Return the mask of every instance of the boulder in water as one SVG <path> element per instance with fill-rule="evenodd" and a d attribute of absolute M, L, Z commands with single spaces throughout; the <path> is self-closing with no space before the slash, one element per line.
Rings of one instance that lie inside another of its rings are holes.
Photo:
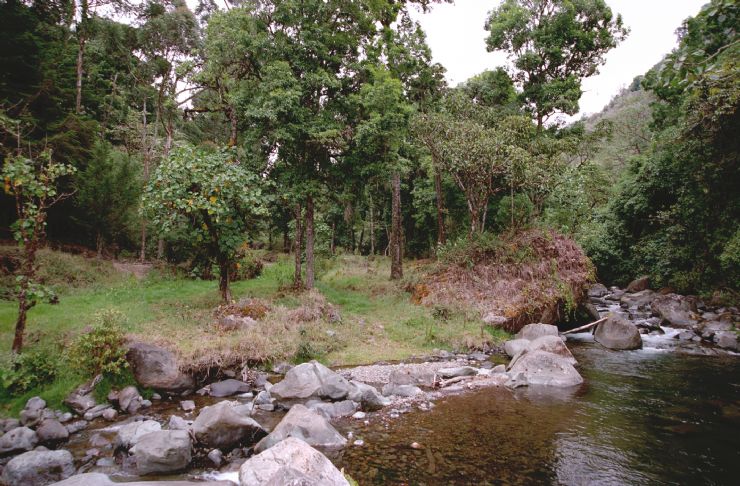
<path fill-rule="evenodd" d="M 536 323 L 526 325 L 517 333 L 516 338 L 521 339 L 533 340 L 545 335 L 559 336 L 559 332 L 557 326 L 548 324 Z"/>
<path fill-rule="evenodd" d="M 545 335 L 547 336 L 542 336 L 530 342 L 526 352 L 541 351 L 545 351 L 559 356 L 568 362 L 572 365 L 576 365 L 577 361 L 559 336 Z"/>
<path fill-rule="evenodd" d="M 352 391 L 353 387 L 345 378 L 319 363 L 314 361 L 296 366 L 286 373 L 285 378 L 270 389 L 271 395 L 278 399 L 287 400 L 318 398 L 337 400 L 342 400 Z"/>
<path fill-rule="evenodd" d="M 411 397 L 425 393 L 418 387 L 413 385 L 398 385 L 393 383 L 389 383 L 383 386 L 382 392 L 384 396 Z"/>
<path fill-rule="evenodd" d="M 642 348 L 642 340 L 638 328 L 630 322 L 614 314 L 610 314 L 607 320 L 597 325 L 594 335 L 594 339 L 603 346 L 610 349 L 621 350 L 632 350 Z"/>
<path fill-rule="evenodd" d="M 139 474 L 168 473 L 179 471 L 185 469 L 191 461 L 191 450 L 192 446 L 190 436 L 186 430 L 168 430 L 152 432 L 142 436 L 138 442 L 130 451 L 136 462 L 136 469 Z"/>
<path fill-rule="evenodd" d="M 178 391 L 192 388 L 194 384 L 193 378 L 181 372 L 176 357 L 167 349 L 149 344 L 138 342 L 131 345 L 127 354 L 127 359 L 131 366 L 136 381 L 143 387 L 167 391 Z"/>
<path fill-rule="evenodd" d="M 378 392 L 376 388 L 370 385 L 357 381 L 352 380 L 351 383 L 354 387 L 347 397 L 352 401 L 360 403 L 364 411 L 374 411 L 379 410 L 390 404 L 391 401 Z"/>
<path fill-rule="evenodd" d="M 595 298 L 599 298 L 604 296 L 608 293 L 608 289 L 604 285 L 599 283 L 595 283 L 587 290 L 588 297 Z"/>
<path fill-rule="evenodd" d="M 49 446 L 54 446 L 69 439 L 69 432 L 58 420 L 52 419 L 45 419 L 39 426 L 36 431 L 37 436 L 41 444 Z"/>
<path fill-rule="evenodd" d="M 137 444 L 141 437 L 150 433 L 161 430 L 161 426 L 158 421 L 151 420 L 132 422 L 122 426 L 118 430 L 114 443 L 115 448 L 120 449 L 128 449 Z"/>
<path fill-rule="evenodd" d="M 351 400 L 346 400 L 338 402 L 333 402 L 313 401 L 306 404 L 308 408 L 321 414 L 326 418 L 330 420 L 336 418 L 349 416 L 355 413 L 357 409 L 357 404 Z"/>
<path fill-rule="evenodd" d="M 192 430 L 197 441 L 209 448 L 230 449 L 242 444 L 252 444 L 266 435 L 265 429 L 257 422 L 245 414 L 239 413 L 238 402 L 221 402 L 214 405 L 203 408 L 193 423 Z"/>
<path fill-rule="evenodd" d="M 640 292 L 649 289 L 649 276 L 642 276 L 634 280 L 629 283 L 626 289 L 626 292 L 631 293 Z"/>
<path fill-rule="evenodd" d="M 72 454 L 67 450 L 46 451 L 32 451 L 24 453 L 11 459 L 5 467 L 2 474 L 3 481 L 9 485 L 24 485 L 43 486 L 63 480 L 73 475 L 75 471 Z"/>
<path fill-rule="evenodd" d="M 330 448 L 340 448 L 346 445 L 347 440 L 340 434 L 333 427 L 322 415 L 299 404 L 295 404 L 288 413 L 269 435 L 260 441 L 255 447 L 255 452 L 262 452 L 289 437 L 298 438 L 312 446 Z"/>
<path fill-rule="evenodd" d="M 272 447 L 250 458 L 240 467 L 239 476 L 239 486 L 258 486 L 269 485 L 273 486 L 296 485 L 349 486 L 348 482 L 343 475 L 325 456 L 302 440 L 291 437 L 283 440 Z"/>
<path fill-rule="evenodd" d="M 440 376 L 447 379 L 456 377 L 465 376 L 474 376 L 478 374 L 478 370 L 476 368 L 469 366 L 460 366 L 462 367 L 446 368 L 442 368 L 436 371 Z"/>
<path fill-rule="evenodd" d="M 644 290 L 639 292 L 626 294 L 621 297 L 620 302 L 630 308 L 645 309 L 649 308 L 652 302 L 656 299 L 657 294 L 651 290 Z"/>
<path fill-rule="evenodd" d="M 692 313 L 696 311 L 695 299 L 675 294 L 670 293 L 665 295 L 660 295 L 655 298 L 651 304 L 651 308 L 654 313 L 662 318 L 666 325 L 679 328 L 690 328 L 697 322 Z"/>
<path fill-rule="evenodd" d="M 250 387 L 247 383 L 234 379 L 229 379 L 210 384 L 210 396 L 217 397 L 226 397 L 241 393 L 245 393 L 250 391 Z"/>
<path fill-rule="evenodd" d="M 530 342 L 528 339 L 515 339 L 504 342 L 504 350 L 508 356 L 512 358 L 516 355 L 521 351 L 529 346 Z"/>
<path fill-rule="evenodd" d="M 718 346 L 722 348 L 731 350 L 736 351 L 740 350 L 740 346 L 738 342 L 738 335 L 733 331 L 719 331 L 714 334 L 714 341 Z"/>
<path fill-rule="evenodd" d="M 517 381 L 524 381 L 530 385 L 542 385 L 558 387 L 565 387 L 578 385 L 583 383 L 583 379 L 575 368 L 564 358 L 555 354 L 540 350 L 524 352 L 514 363 L 509 371 L 509 375 L 516 378 Z"/>
<path fill-rule="evenodd" d="M 0 455 L 29 451 L 37 445 L 38 441 L 38 437 L 35 431 L 27 427 L 23 426 L 10 430 L 0 437 Z"/>

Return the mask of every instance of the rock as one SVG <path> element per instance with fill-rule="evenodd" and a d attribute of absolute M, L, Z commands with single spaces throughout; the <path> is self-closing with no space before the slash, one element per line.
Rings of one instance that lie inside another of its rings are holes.
<path fill-rule="evenodd" d="M 66 423 L 72 420 L 73 416 L 71 413 L 67 412 L 63 413 L 58 413 L 58 419 L 60 423 Z"/>
<path fill-rule="evenodd" d="M 366 415 L 366 413 L 361 411 L 358 411 L 352 415 L 352 418 L 360 420 L 365 419 Z"/>
<path fill-rule="evenodd" d="M 243 329 L 247 329 L 254 326 L 257 322 L 256 320 L 248 316 L 227 315 L 219 319 L 218 323 L 220 327 L 227 331 L 230 331 Z"/>
<path fill-rule="evenodd" d="M 642 276 L 629 283 L 626 289 L 626 292 L 631 293 L 640 292 L 649 289 L 649 276 Z"/>
<path fill-rule="evenodd" d="M 595 298 L 604 297 L 608 292 L 608 290 L 603 284 L 597 283 L 591 286 L 588 290 L 588 297 Z"/>
<path fill-rule="evenodd" d="M 226 397 L 234 395 L 238 393 L 245 393 L 250 391 L 250 387 L 247 383 L 234 379 L 229 379 L 222 381 L 210 384 L 210 395 L 214 397 Z"/>
<path fill-rule="evenodd" d="M 32 450 L 38 444 L 38 438 L 36 432 L 29 428 L 24 426 L 20 426 L 7 432 L 0 437 L 0 455 L 15 453 Z"/>
<path fill-rule="evenodd" d="M 611 349 L 620 350 L 642 349 L 642 340 L 637 327 L 628 321 L 611 313 L 607 320 L 597 325 L 594 335 L 594 339 L 603 346 Z"/>
<path fill-rule="evenodd" d="M 172 415 L 169 419 L 168 424 L 168 428 L 171 430 L 187 430 L 191 425 L 193 421 L 188 421 L 176 415 Z"/>
<path fill-rule="evenodd" d="M 505 373 L 506 371 L 506 366 L 502 364 L 500 365 L 498 365 L 492 368 L 491 372 L 494 374 Z"/>
<path fill-rule="evenodd" d="M 530 324 L 526 325 L 517 333 L 516 338 L 521 339 L 533 340 L 544 335 L 549 335 L 558 336 L 559 332 L 557 327 L 553 325 L 538 323 L 534 324 Z"/>
<path fill-rule="evenodd" d="M 143 400 L 135 386 L 127 386 L 118 393 L 118 400 L 119 408 L 122 412 L 134 414 L 141 408 L 141 401 Z"/>
<path fill-rule="evenodd" d="M 103 415 L 104 411 L 113 407 L 108 403 L 104 404 L 97 405 L 84 413 L 83 418 L 88 421 L 91 421 Z"/>
<path fill-rule="evenodd" d="M 36 433 L 40 444 L 51 446 L 55 446 L 62 442 L 66 441 L 69 437 L 69 432 L 58 420 L 52 419 L 45 419 L 36 430 Z"/>
<path fill-rule="evenodd" d="M 583 379 L 574 367 L 565 359 L 560 356 L 544 351 L 537 350 L 524 353 L 514 364 L 509 372 L 510 377 L 515 377 L 512 381 L 525 381 L 529 385 L 543 385 L 557 387 L 566 387 L 578 385 L 583 383 Z"/>
<path fill-rule="evenodd" d="M 151 396 L 151 400 L 157 401 L 162 400 L 162 396 L 161 395 L 157 393 L 153 393 Z"/>
<path fill-rule="evenodd" d="M 88 410 L 94 407 L 97 403 L 95 399 L 91 393 L 81 395 L 75 392 L 73 392 L 62 402 L 76 412 L 78 415 L 82 415 Z"/>
<path fill-rule="evenodd" d="M 286 486 L 290 485 L 301 486 L 319 485 L 324 486 L 349 486 L 348 482 L 340 471 L 322 454 L 303 441 L 297 438 L 287 438 L 274 446 L 252 457 L 242 464 L 239 473 L 239 486 Z"/>
<path fill-rule="evenodd" d="M 681 328 L 690 328 L 696 321 L 691 313 L 696 311 L 696 305 L 694 299 L 670 293 L 665 295 L 660 295 L 655 298 L 651 304 L 651 308 L 654 313 L 662 318 L 669 326 Z"/>
<path fill-rule="evenodd" d="M 346 439 L 336 431 L 328 421 L 320 414 L 311 410 L 300 404 L 295 404 L 269 435 L 261 440 L 255 447 L 255 452 L 261 452 L 290 437 L 298 438 L 312 446 L 331 448 L 340 448 L 346 445 Z"/>
<path fill-rule="evenodd" d="M 2 478 L 6 485 L 15 485 L 42 486 L 66 479 L 74 474 L 75 470 L 72 454 L 64 449 L 54 451 L 36 451 L 26 452 L 10 460 L 3 470 Z"/>
<path fill-rule="evenodd" d="M 253 400 L 254 405 L 259 405 L 272 404 L 272 398 L 269 391 L 260 391 L 254 399 L 254 402 Z"/>
<path fill-rule="evenodd" d="M 485 324 L 495 327 L 502 327 L 509 322 L 509 318 L 493 313 L 488 313 L 482 319 Z"/>
<path fill-rule="evenodd" d="M 169 350 L 156 346 L 139 342 L 131 345 L 127 354 L 127 359 L 131 366 L 135 379 L 142 387 L 168 391 L 179 391 L 191 388 L 195 385 L 191 377 L 181 372 L 176 358 Z"/>
<path fill-rule="evenodd" d="M 735 332 L 731 331 L 717 331 L 714 336 L 714 341 L 719 347 L 736 351 L 740 350 L 740 346 L 738 346 L 738 336 Z"/>
<path fill-rule="evenodd" d="M 84 420 L 79 420 L 65 426 L 65 427 L 68 431 L 70 435 L 74 434 L 83 430 L 88 427 L 88 421 Z"/>
<path fill-rule="evenodd" d="M 41 421 L 43 412 L 46 406 L 46 401 L 37 396 L 28 400 L 24 408 L 19 415 L 21 424 L 26 426 L 33 427 Z"/>
<path fill-rule="evenodd" d="M 142 436 L 138 442 L 129 450 L 136 462 L 136 469 L 139 474 L 164 473 L 169 473 L 185 469 L 191 461 L 191 450 L 192 446 L 190 436 L 187 431 L 179 430 L 169 430 L 152 432 Z"/>
<path fill-rule="evenodd" d="M 60 482 L 54 483 L 54 486 L 115 486 L 120 483 L 114 483 L 107 475 L 100 473 L 85 473 L 72 476 L 67 479 Z"/>
<path fill-rule="evenodd" d="M 345 400 L 343 401 L 330 403 L 317 401 L 312 403 L 310 402 L 306 405 L 309 409 L 321 413 L 326 418 L 330 420 L 336 418 L 353 415 L 357 409 L 356 403 L 351 400 Z"/>
<path fill-rule="evenodd" d="M 690 330 L 683 330 L 675 337 L 681 341 L 689 341 L 693 339 L 696 336 L 694 332 Z"/>
<path fill-rule="evenodd" d="M 515 339 L 504 342 L 504 350 L 508 356 L 512 358 L 516 355 L 521 351 L 529 346 L 530 341 L 527 339 Z"/>
<path fill-rule="evenodd" d="M 546 336 L 542 336 L 530 342 L 526 352 L 538 351 L 536 350 L 545 351 L 560 356 L 572 365 L 576 365 L 577 361 L 559 336 L 554 336 L 548 335 Z"/>
<path fill-rule="evenodd" d="M 613 287 L 611 288 L 611 293 L 605 296 L 604 297 L 605 300 L 618 301 L 624 296 L 626 292 L 623 290 Z"/>
<path fill-rule="evenodd" d="M 442 377 L 446 379 L 463 376 L 474 376 L 478 374 L 478 370 L 476 368 L 469 366 L 461 366 L 463 367 L 445 368 L 437 369 L 437 373 Z"/>
<path fill-rule="evenodd" d="M 214 405 L 203 408 L 193 423 L 192 430 L 197 441 L 207 447 L 223 449 L 231 449 L 242 444 L 251 445 L 266 435 L 265 429 L 250 417 L 240 414 L 231 402 L 221 402 Z"/>
<path fill-rule="evenodd" d="M 389 383 L 383 386 L 382 392 L 384 396 L 412 397 L 424 393 L 420 388 L 413 385 L 398 385 L 393 383 Z"/>
<path fill-rule="evenodd" d="M 111 422 L 116 420 L 118 416 L 118 412 L 114 409 L 113 408 L 109 408 L 109 409 L 104 410 L 101 416 L 107 421 Z"/>
<path fill-rule="evenodd" d="M 589 302 L 585 302 L 580 305 L 582 309 L 592 320 L 597 320 L 601 317 L 597 307 L 593 304 Z"/>
<path fill-rule="evenodd" d="M 644 290 L 639 292 L 623 295 L 620 300 L 620 302 L 629 308 L 644 309 L 648 309 L 657 296 L 657 294 L 651 290 Z"/>
<path fill-rule="evenodd" d="M 272 367 L 273 374 L 274 373 L 284 375 L 294 367 L 290 364 L 286 362 L 280 362 Z"/>
<path fill-rule="evenodd" d="M 213 463 L 215 467 L 220 467 L 223 461 L 223 453 L 218 449 L 214 449 L 209 452 L 207 456 L 209 460 Z"/>
<path fill-rule="evenodd" d="M 13 418 L 7 418 L 9 419 L 0 420 L 0 435 L 21 426 L 20 420 Z"/>
<path fill-rule="evenodd" d="M 470 359 L 474 361 L 479 361 L 483 362 L 488 360 L 488 355 L 487 355 L 483 353 L 475 352 L 477 353 L 473 353 L 470 355 Z"/>
<path fill-rule="evenodd" d="M 379 410 L 390 404 L 391 401 L 378 392 L 376 388 L 370 385 L 354 380 L 350 382 L 353 386 L 353 390 L 349 393 L 348 398 L 353 401 L 361 404 L 362 409 L 366 411 L 374 411 Z"/>
<path fill-rule="evenodd" d="M 121 426 L 118 430 L 114 443 L 115 449 L 129 449 L 138 443 L 142 436 L 146 435 L 152 432 L 156 432 L 161 430 L 161 426 L 158 422 L 151 420 L 134 422 Z"/>
<path fill-rule="evenodd" d="M 394 369 L 389 376 L 389 382 L 398 385 L 410 385 L 430 387 L 434 386 L 436 379 L 436 374 L 431 371 L 419 368 L 407 368 L 403 369 Z"/>
<path fill-rule="evenodd" d="M 703 338 L 710 339 L 718 332 L 721 331 L 728 331 L 732 330 L 733 326 L 730 321 L 721 321 L 713 320 L 711 321 L 702 323 L 699 327 Z"/>
<path fill-rule="evenodd" d="M 196 408 L 194 401 L 190 400 L 185 400 L 180 402 L 180 407 L 183 411 L 188 412 L 194 411 Z"/>
<path fill-rule="evenodd" d="M 336 400 L 344 399 L 354 387 L 345 378 L 326 367 L 315 361 L 311 361 L 297 366 L 287 372 L 284 379 L 271 388 L 270 392 L 273 397 L 284 400 L 316 398 Z"/>

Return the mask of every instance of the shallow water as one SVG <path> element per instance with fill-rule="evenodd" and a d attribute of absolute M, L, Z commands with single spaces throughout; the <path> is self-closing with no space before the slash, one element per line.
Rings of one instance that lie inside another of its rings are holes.
<path fill-rule="evenodd" d="M 387 428 L 382 424 L 344 426 L 366 444 L 348 448 L 333 460 L 361 484 L 664 484 L 735 484 L 740 470 L 740 359 L 736 356 L 696 356 L 679 353 L 662 344 L 670 341 L 647 339 L 644 351 L 609 351 L 589 341 L 568 342 L 587 383 L 577 389 L 551 395 L 529 388 L 516 390 L 490 389 L 440 400 L 432 411 L 404 414 Z M 410 448 L 413 441 L 421 445 L 421 449 Z"/>

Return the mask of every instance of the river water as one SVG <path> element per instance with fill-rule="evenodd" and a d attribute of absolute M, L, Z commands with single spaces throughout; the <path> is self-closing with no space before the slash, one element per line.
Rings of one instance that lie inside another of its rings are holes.
<path fill-rule="evenodd" d="M 444 398 L 429 412 L 419 411 L 400 416 L 389 428 L 382 424 L 344 424 L 343 433 L 350 431 L 365 444 L 347 448 L 332 460 L 361 484 L 571 484 L 736 484 L 740 475 L 740 357 L 731 355 L 705 356 L 687 354 L 674 347 L 670 329 L 665 338 L 647 337 L 643 351 L 610 351 L 593 342 L 585 333 L 568 342 L 586 382 L 580 388 L 563 392 L 545 392 L 529 387 L 513 391 L 495 388 Z M 411 448 L 413 441 L 421 448 Z"/>

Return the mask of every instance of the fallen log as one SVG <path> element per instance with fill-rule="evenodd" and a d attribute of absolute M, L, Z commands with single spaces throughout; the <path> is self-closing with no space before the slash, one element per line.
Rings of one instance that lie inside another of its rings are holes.
<path fill-rule="evenodd" d="M 607 320 L 608 318 L 609 317 L 605 317 L 598 320 L 580 327 L 563 332 L 562 334 L 569 334 L 587 330 Z"/>

